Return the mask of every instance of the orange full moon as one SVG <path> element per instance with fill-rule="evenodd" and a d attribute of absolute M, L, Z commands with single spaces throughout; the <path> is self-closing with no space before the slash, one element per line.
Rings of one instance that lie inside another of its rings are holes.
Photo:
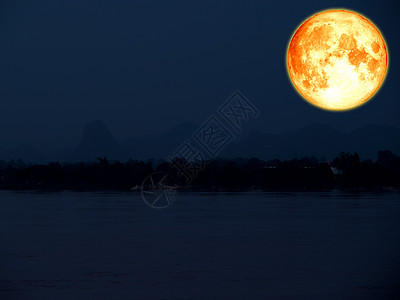
<path fill-rule="evenodd" d="M 367 102 L 378 90 L 382 84 L 386 75 L 388 66 L 388 55 L 384 39 L 373 23 L 360 14 L 347 10 L 334 9 L 321 12 L 307 19 L 295 32 L 288 47 L 287 58 L 288 73 L 293 84 L 297 90 L 307 101 L 316 106 L 323 109 L 338 111 L 353 109 Z"/>

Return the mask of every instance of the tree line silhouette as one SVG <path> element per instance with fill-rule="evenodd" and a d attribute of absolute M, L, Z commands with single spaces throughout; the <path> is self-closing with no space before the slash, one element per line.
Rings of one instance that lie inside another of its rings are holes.
<path fill-rule="evenodd" d="M 379 151 L 376 161 L 368 160 L 361 161 L 357 153 L 340 153 L 336 158 L 329 162 L 312 157 L 282 161 L 277 159 L 267 161 L 254 158 L 248 159 L 238 158 L 233 160 L 219 159 L 207 161 L 202 169 L 192 179 L 189 184 L 183 178 L 181 172 L 168 161 L 153 160 L 145 161 L 129 160 L 125 162 L 109 161 L 105 158 L 97 158 L 96 162 L 88 163 L 67 163 L 53 162 L 46 164 L 31 164 L 20 160 L 0 161 L 0 189 L 103 189 L 128 190 L 134 186 L 140 187 L 144 179 L 153 172 L 158 171 L 166 172 L 175 178 L 178 187 L 205 188 L 250 188 L 273 189 L 321 189 L 344 188 L 359 188 L 400 187 L 400 157 L 389 151 Z"/>

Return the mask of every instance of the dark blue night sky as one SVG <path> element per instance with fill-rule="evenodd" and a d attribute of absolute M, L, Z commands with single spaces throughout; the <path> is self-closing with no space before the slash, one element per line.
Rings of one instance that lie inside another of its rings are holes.
<path fill-rule="evenodd" d="M 51 150 L 78 142 L 84 124 L 95 119 L 103 120 L 115 136 L 120 139 L 162 132 L 182 122 L 191 121 L 202 123 L 234 90 L 240 90 L 259 108 L 260 116 L 251 126 L 258 131 L 276 133 L 297 129 L 316 122 L 324 123 L 341 130 L 349 130 L 373 123 L 400 127 L 398 84 L 400 80 L 398 59 L 399 47 L 398 33 L 399 25 L 398 9 L 394 1 L 235 1 L 128 1 L 48 0 L 34 1 L 2 1 L 0 5 L 0 47 L 1 51 L 0 80 L 0 125 L 1 151 L 19 144 L 28 143 L 43 150 Z M 300 98 L 288 80 L 285 64 L 286 47 L 293 32 L 304 19 L 320 10 L 338 7 L 352 9 L 370 18 L 381 30 L 386 40 L 390 57 L 389 71 L 385 83 L 377 96 L 365 106 L 349 112 L 333 113 L 317 109 Z"/>

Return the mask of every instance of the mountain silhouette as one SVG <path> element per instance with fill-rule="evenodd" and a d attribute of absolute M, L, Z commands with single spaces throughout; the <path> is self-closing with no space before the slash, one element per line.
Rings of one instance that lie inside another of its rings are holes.
<path fill-rule="evenodd" d="M 359 154 L 368 158 L 372 157 L 375 158 L 377 151 L 382 150 L 390 150 L 394 153 L 399 154 L 400 152 L 400 130 L 397 128 L 389 126 L 374 124 L 369 124 L 365 126 L 353 131 L 349 133 L 348 138 L 348 143 L 350 151 L 359 151 Z"/>
<path fill-rule="evenodd" d="M 363 159 L 375 159 L 378 151 L 388 149 L 395 153 L 400 153 L 400 129 L 389 126 L 370 124 L 356 130 L 346 133 L 337 130 L 325 124 L 316 123 L 293 132 L 280 134 L 267 134 L 255 131 L 249 134 L 247 138 L 227 146 L 221 154 L 221 156 L 229 158 L 240 157 L 255 157 L 263 159 L 284 159 L 299 158 L 307 156 L 314 156 L 321 158 L 332 159 L 341 152 L 358 152 Z"/>
<path fill-rule="evenodd" d="M 400 151 L 400 129 L 390 126 L 371 124 L 350 132 L 343 132 L 321 123 L 316 123 L 292 132 L 277 134 L 264 133 L 259 131 L 252 131 L 247 134 L 239 137 L 227 144 L 219 156 L 226 158 L 234 158 L 238 157 L 249 158 L 254 157 L 267 160 L 276 158 L 283 160 L 313 156 L 320 158 L 332 159 L 342 152 L 358 152 L 362 159 L 376 159 L 377 152 L 381 150 L 389 150 L 398 155 Z M 46 155 L 28 145 L 15 148 L 0 154 L 0 160 L 21 159 L 25 161 L 36 163 L 55 161 L 67 161 L 71 162 L 84 161 L 94 161 L 99 157 L 108 159 L 125 161 L 129 159 L 146 160 L 151 158 L 160 159 L 166 159 L 174 153 L 186 140 L 190 139 L 199 126 L 192 122 L 184 122 L 160 134 L 142 137 L 134 137 L 121 142 L 117 141 L 108 129 L 105 123 L 99 119 L 86 124 L 83 130 L 82 137 L 77 147 L 73 148 L 66 147 L 50 155 Z"/>
<path fill-rule="evenodd" d="M 25 144 L 22 145 L 14 148 L 4 152 L 0 154 L 0 159 L 3 160 L 23 160 L 27 162 L 38 163 L 40 163 L 46 160 L 46 154 L 42 153 L 35 148 L 29 145 Z"/>
<path fill-rule="evenodd" d="M 81 140 L 75 150 L 72 154 L 71 160 L 76 161 L 94 161 L 98 157 L 116 160 L 126 158 L 127 155 L 121 145 L 114 137 L 109 131 L 106 125 L 103 121 L 99 120 L 95 120 L 86 124 L 84 128 Z"/>
<path fill-rule="evenodd" d="M 166 131 L 161 134 L 154 135 L 145 137 L 133 138 L 126 140 L 122 145 L 127 149 L 128 149 L 133 158 L 138 159 L 145 160 L 151 158 L 160 158 L 164 159 L 173 154 L 174 151 L 186 140 L 192 136 L 192 135 L 198 127 L 198 125 L 192 122 L 185 122 L 177 125 L 169 130 Z"/>

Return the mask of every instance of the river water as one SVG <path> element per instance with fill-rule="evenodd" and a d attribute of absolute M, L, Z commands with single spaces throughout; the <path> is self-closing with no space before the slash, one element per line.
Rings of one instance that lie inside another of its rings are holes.
<path fill-rule="evenodd" d="M 237 299 L 400 299 L 400 192 L 366 193 L 349 193 L 337 191 L 293 193 L 251 192 L 189 193 L 181 192 L 173 205 L 165 209 L 153 209 L 145 204 L 138 193 L 92 192 L 68 192 L 0 191 L 0 299 Z"/>

